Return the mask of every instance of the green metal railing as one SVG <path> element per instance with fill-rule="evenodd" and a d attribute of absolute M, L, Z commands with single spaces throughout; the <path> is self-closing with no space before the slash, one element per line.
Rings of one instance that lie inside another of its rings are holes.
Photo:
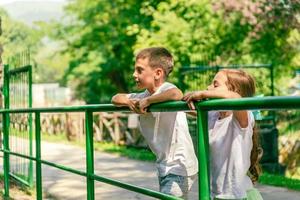
<path fill-rule="evenodd" d="M 21 108 L 32 108 L 32 65 L 25 65 L 21 67 L 10 69 L 8 65 L 4 65 L 4 85 L 3 89 L 4 97 L 5 109 L 14 108 L 12 109 Z M 33 139 L 32 132 L 32 113 L 22 113 L 20 114 L 11 114 L 8 120 L 9 120 L 7 129 L 9 129 L 12 135 L 17 136 L 10 139 L 10 145 L 12 150 L 16 152 L 20 152 L 27 155 L 32 156 L 33 152 L 33 148 L 32 143 Z M 28 186 L 33 187 L 33 164 L 32 160 L 30 160 L 15 156 L 11 156 L 10 159 L 10 176 L 17 180 L 21 183 Z M 18 62 L 18 63 L 23 64 L 27 61 L 27 53 L 22 53 L 24 54 Z"/>
<path fill-rule="evenodd" d="M 5 197 L 9 197 L 9 156 L 12 155 L 35 161 L 36 165 L 36 197 L 38 200 L 42 199 L 42 165 L 46 165 L 86 177 L 87 184 L 87 199 L 91 200 L 95 199 L 94 193 L 95 185 L 94 187 L 95 180 L 149 196 L 161 199 L 181 199 L 179 198 L 164 194 L 155 191 L 101 176 L 94 173 L 93 134 L 92 122 L 93 118 L 93 112 L 122 111 L 129 111 L 129 108 L 119 108 L 109 104 L 102 104 L 100 105 L 90 105 L 74 107 L 39 108 L 17 109 L 8 109 L 0 110 L 3 116 L 4 148 L 0 150 L 4 153 L 4 193 Z M 86 171 L 81 171 L 41 159 L 41 125 L 40 117 L 41 113 L 52 113 L 54 112 L 85 112 L 86 116 Z M 197 111 L 198 152 L 199 170 L 199 199 L 204 200 L 210 199 L 209 164 L 208 130 L 207 123 L 208 111 L 213 110 L 268 109 L 274 110 L 279 109 L 300 109 L 300 97 L 267 97 L 263 98 L 222 99 L 206 101 L 196 103 Z M 24 155 L 10 151 L 9 142 L 9 115 L 12 113 L 33 113 L 35 118 L 36 150 L 36 155 L 32 156 Z M 167 102 L 150 106 L 149 111 L 160 112 L 185 111 L 189 110 L 186 102 Z"/>
<path fill-rule="evenodd" d="M 181 91 L 194 90 L 204 90 L 212 81 L 214 77 L 217 72 L 223 69 L 237 69 L 248 70 L 251 75 L 256 79 L 256 89 L 259 93 L 272 96 L 274 96 L 274 66 L 271 64 L 231 64 L 226 66 L 218 65 L 213 65 L 187 66 L 179 68 L 179 75 L 180 73 L 179 84 Z M 269 83 L 261 82 L 261 78 L 264 73 L 265 80 L 268 80 Z M 264 87 L 268 86 L 267 87 L 267 93 L 262 93 Z M 186 79 L 190 76 L 191 79 Z"/>

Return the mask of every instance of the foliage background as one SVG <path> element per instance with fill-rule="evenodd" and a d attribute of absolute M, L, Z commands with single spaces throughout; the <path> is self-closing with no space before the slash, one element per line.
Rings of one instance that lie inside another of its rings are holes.
<path fill-rule="evenodd" d="M 111 1 L 71 0 L 65 7 L 65 18 L 59 21 L 35 23 L 32 27 L 11 19 L 2 9 L 4 35 L 1 40 L 5 47 L 5 58 L 27 46 L 31 49 L 36 69 L 35 82 L 59 82 L 72 88 L 75 92 L 75 98 L 91 103 L 109 102 L 112 95 L 118 92 L 127 92 L 135 90 L 131 76 L 133 71 L 135 53 L 142 48 L 152 46 L 163 46 L 169 49 L 174 55 L 176 66 L 169 80 L 178 84 L 180 77 L 178 70 L 181 66 L 245 64 L 272 63 L 275 67 L 275 86 L 277 95 L 286 95 L 289 81 L 294 74 L 294 69 L 299 69 L 300 63 L 300 35 L 299 30 L 300 14 L 299 16 L 300 2 L 296 0 L 285 1 L 267 0 L 201 0 L 169 0 L 165 1 L 155 0 L 145 1 L 121 0 Z M 268 81 L 268 76 L 261 76 L 261 72 L 252 72 L 260 77 L 260 85 Z M 267 93 L 264 88 L 262 93 Z"/>

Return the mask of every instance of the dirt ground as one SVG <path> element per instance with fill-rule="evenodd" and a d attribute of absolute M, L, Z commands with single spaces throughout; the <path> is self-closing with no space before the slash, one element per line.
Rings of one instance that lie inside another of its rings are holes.
<path fill-rule="evenodd" d="M 28 190 L 28 189 L 17 186 L 15 183 L 11 183 L 10 190 L 10 196 L 11 196 L 10 200 L 32 200 L 36 198 L 32 191 Z M 0 181 L 0 188 L 4 188 L 4 186 L 3 181 Z M 1 194 L 0 198 L 3 199 L 4 199 L 3 194 Z"/>

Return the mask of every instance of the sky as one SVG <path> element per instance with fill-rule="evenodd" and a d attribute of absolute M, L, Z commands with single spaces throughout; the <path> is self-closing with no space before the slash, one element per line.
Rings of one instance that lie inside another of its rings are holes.
<path fill-rule="evenodd" d="M 39 2 L 43 1 L 47 1 L 60 2 L 65 1 L 66 0 L 0 0 L 0 5 L 3 5 L 14 2 L 25 2 L 32 1 L 30 2 L 35 1 Z"/>

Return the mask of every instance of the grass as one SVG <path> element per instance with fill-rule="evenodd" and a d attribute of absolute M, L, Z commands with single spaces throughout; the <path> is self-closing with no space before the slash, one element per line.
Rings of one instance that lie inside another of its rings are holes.
<path fill-rule="evenodd" d="M 9 200 L 35 200 L 36 198 L 36 188 L 34 187 L 30 188 L 19 183 L 13 179 L 10 179 L 10 185 L 9 190 L 10 196 Z M 3 174 L 0 173 L 0 199 L 4 199 L 4 178 Z M 43 195 L 43 199 L 47 199 L 56 200 L 58 199 L 54 196 L 50 194 L 44 192 Z"/>
<path fill-rule="evenodd" d="M 101 143 L 95 143 L 94 146 L 95 150 L 98 150 L 110 153 L 115 153 L 119 155 L 127 157 L 132 159 L 146 161 L 155 161 L 155 156 L 150 150 L 146 149 L 130 147 L 123 146 L 119 146 L 112 143 L 103 142 Z"/>
<path fill-rule="evenodd" d="M 11 179 L 10 184 L 10 189 L 9 187 L 10 193 L 10 200 L 28 199 L 36 199 L 35 194 L 35 188 L 29 188 L 23 185 L 16 182 Z M 0 174 L 0 188 L 4 188 L 4 179 L 3 174 Z M 1 191 L 0 193 L 0 197 L 3 197 L 4 193 L 4 191 Z"/>
<path fill-rule="evenodd" d="M 293 179 L 278 175 L 269 174 L 267 173 L 263 173 L 259 178 L 259 183 L 269 185 L 283 187 L 294 190 L 300 191 L 300 180 L 296 179 Z"/>

